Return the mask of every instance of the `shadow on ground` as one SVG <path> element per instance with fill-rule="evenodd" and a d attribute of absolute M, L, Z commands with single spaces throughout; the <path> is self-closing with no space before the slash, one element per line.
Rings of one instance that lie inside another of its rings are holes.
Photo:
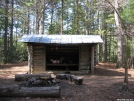
<path fill-rule="evenodd" d="M 96 68 L 95 71 L 95 75 L 100 76 L 124 76 L 126 74 L 124 73 L 113 70 L 111 70 L 103 68 Z M 131 74 L 128 74 L 128 76 L 131 76 Z"/>

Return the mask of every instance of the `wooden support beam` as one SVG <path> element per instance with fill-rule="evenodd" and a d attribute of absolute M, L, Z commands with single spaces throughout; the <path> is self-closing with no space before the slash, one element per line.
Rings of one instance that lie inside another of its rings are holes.
<path fill-rule="evenodd" d="M 28 64 L 29 70 L 29 74 L 31 74 L 32 70 L 32 45 L 31 44 L 27 44 L 28 57 Z"/>
<path fill-rule="evenodd" d="M 97 43 L 96 48 L 96 61 L 95 59 L 96 62 L 94 63 L 98 64 L 99 60 L 99 58 L 98 47 L 99 45 Z"/>
<path fill-rule="evenodd" d="M 94 51 L 95 47 L 93 46 L 92 45 L 91 54 L 91 74 L 94 75 Z"/>
<path fill-rule="evenodd" d="M 44 45 L 44 51 L 43 49 L 44 52 L 44 56 L 43 54 L 44 59 L 43 60 L 44 62 L 43 63 L 44 71 L 46 71 L 46 45 Z"/>

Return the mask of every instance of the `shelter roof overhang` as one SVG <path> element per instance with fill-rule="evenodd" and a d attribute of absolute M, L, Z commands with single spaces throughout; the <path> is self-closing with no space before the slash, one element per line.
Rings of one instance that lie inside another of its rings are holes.
<path fill-rule="evenodd" d="M 103 41 L 100 35 L 37 35 L 33 34 L 35 35 L 23 35 L 19 40 L 19 42 L 32 43 L 37 43 L 52 44 L 82 44 L 86 43 L 84 44 L 91 43 L 103 43 Z"/>

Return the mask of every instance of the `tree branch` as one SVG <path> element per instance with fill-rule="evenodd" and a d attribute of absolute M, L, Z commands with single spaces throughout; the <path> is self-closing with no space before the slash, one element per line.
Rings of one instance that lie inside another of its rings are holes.
<path fill-rule="evenodd" d="M 111 3 L 109 0 L 105 0 L 112 8 L 117 14 L 119 18 L 120 24 L 121 22 L 121 29 L 122 27 L 122 25 L 125 29 L 125 25 L 122 20 L 119 13 L 116 9 Z M 122 29 L 120 30 L 122 31 L 122 35 L 124 35 L 124 31 L 123 33 Z M 125 32 L 126 34 L 126 29 Z"/>

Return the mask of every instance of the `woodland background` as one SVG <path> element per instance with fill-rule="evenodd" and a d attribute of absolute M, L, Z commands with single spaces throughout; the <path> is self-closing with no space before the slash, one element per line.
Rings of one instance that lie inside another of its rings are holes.
<path fill-rule="evenodd" d="M 112 62 L 117 63 L 116 67 L 128 66 L 133 68 L 134 60 L 134 18 L 133 20 L 134 14 L 134 0 L 0 0 L 0 63 L 12 63 L 20 61 L 27 61 L 27 49 L 26 44 L 18 42 L 18 40 L 22 35 L 27 34 L 60 34 L 58 35 L 66 34 L 70 35 L 74 34 L 85 35 L 92 35 L 96 34 L 101 36 L 105 43 L 99 45 L 97 48 L 98 52 L 96 53 L 99 54 L 98 61 L 107 62 Z"/>

